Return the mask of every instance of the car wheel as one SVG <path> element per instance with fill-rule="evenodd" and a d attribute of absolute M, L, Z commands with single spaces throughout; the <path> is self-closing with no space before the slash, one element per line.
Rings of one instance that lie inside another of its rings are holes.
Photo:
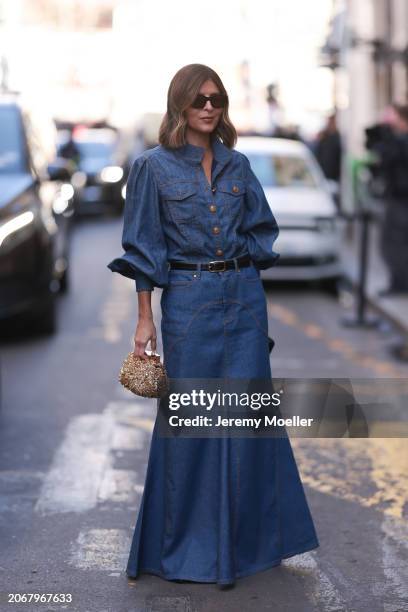
<path fill-rule="evenodd" d="M 333 278 L 323 279 L 320 283 L 320 285 L 323 291 L 335 297 L 339 297 L 340 289 L 339 284 L 339 280 L 338 276 Z"/>
<path fill-rule="evenodd" d="M 36 332 L 48 335 L 53 334 L 56 330 L 57 319 L 56 316 L 56 303 L 55 294 L 50 295 L 45 304 L 39 313 L 35 316 L 34 323 L 35 328 Z"/>
<path fill-rule="evenodd" d="M 59 289 L 60 293 L 66 293 L 69 288 L 69 268 L 66 268 L 59 282 L 61 284 L 60 285 Z"/>

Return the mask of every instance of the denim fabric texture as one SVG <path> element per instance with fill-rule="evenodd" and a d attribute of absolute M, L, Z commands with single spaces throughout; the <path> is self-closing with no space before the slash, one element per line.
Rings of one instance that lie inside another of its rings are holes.
<path fill-rule="evenodd" d="M 159 146 L 145 152 L 134 161 L 127 184 L 122 243 L 125 253 L 108 264 L 109 269 L 136 280 L 136 290 L 153 290 L 154 286 L 163 287 L 168 283 L 168 260 L 203 262 L 230 259 L 248 252 L 257 268 L 264 269 L 273 266 L 280 256 L 271 249 L 279 231 L 277 224 L 260 184 L 253 172 L 246 156 L 237 151 L 228 149 L 219 139 L 213 139 L 212 144 L 214 159 L 211 186 L 208 182 L 201 164 L 204 153 L 204 148 L 189 144 L 170 150 Z M 217 249 L 221 249 L 223 254 L 217 256 Z M 214 233 L 213 228 L 218 228 L 218 233 Z"/>
<path fill-rule="evenodd" d="M 144 153 L 135 163 L 129 179 L 123 232 L 125 255 L 109 265 L 111 269 L 136 280 L 138 290 L 161 287 L 161 327 L 164 363 L 170 378 L 271 379 L 267 306 L 259 270 L 275 264 L 278 255 L 271 250 L 279 231 L 262 189 L 244 156 L 216 141 L 213 145 L 215 159 L 212 176 L 213 193 L 200 164 L 204 149 L 189 144 L 172 153 L 159 148 Z M 318 547 L 319 543 L 290 442 L 288 437 L 238 437 L 188 438 L 159 436 L 157 417 L 152 434 L 145 482 L 126 570 L 128 577 L 135 578 L 141 573 L 151 573 L 168 580 L 185 580 L 231 584 L 237 579 L 280 564 L 283 559 Z M 199 262 L 235 257 L 250 253 L 254 265 L 218 272 L 167 269 L 166 258 Z M 215 257 L 216 248 L 221 248 L 226 255 Z M 220 233 L 212 234 L 213 226 L 221 227 Z M 213 202 L 217 213 L 208 210 Z"/>

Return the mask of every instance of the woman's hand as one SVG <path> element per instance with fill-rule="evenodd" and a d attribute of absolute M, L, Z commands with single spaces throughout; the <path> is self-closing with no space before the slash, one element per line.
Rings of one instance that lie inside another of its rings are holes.
<path fill-rule="evenodd" d="M 156 352 L 156 342 L 157 338 L 156 329 L 154 324 L 151 303 L 151 291 L 138 291 L 138 309 L 139 311 L 137 328 L 134 337 L 134 354 L 145 359 L 149 356 L 145 352 L 146 346 L 150 339 L 152 351 Z"/>
<path fill-rule="evenodd" d="M 143 358 L 147 358 L 147 355 L 145 353 L 145 348 L 150 340 L 151 346 L 151 350 L 156 352 L 156 345 L 157 337 L 156 330 L 152 317 L 141 317 L 139 319 L 134 337 L 134 354 Z"/>

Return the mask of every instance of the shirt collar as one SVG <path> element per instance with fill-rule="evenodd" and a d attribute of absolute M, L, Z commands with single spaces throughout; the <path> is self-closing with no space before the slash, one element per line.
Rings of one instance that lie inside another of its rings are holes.
<path fill-rule="evenodd" d="M 201 163 L 205 152 L 205 148 L 187 143 L 174 150 L 176 150 L 180 156 L 193 163 Z M 214 158 L 220 162 L 225 162 L 229 160 L 232 155 L 232 151 L 222 143 L 218 137 L 214 137 L 212 140 L 212 149 Z"/>

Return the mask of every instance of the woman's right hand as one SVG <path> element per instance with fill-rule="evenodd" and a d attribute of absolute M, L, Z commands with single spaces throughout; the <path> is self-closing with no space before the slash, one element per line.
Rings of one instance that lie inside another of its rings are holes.
<path fill-rule="evenodd" d="M 156 330 L 152 317 L 141 317 L 139 319 L 134 337 L 134 354 L 141 357 L 146 359 L 148 356 L 145 352 L 145 348 L 150 340 L 151 346 L 151 350 L 156 353 L 156 345 L 157 337 Z"/>

